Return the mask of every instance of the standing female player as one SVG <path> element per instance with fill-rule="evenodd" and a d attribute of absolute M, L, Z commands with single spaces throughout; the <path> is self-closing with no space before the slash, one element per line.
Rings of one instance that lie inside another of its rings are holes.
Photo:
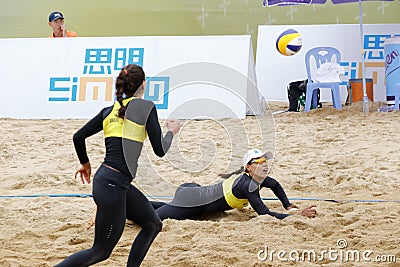
<path fill-rule="evenodd" d="M 166 121 L 167 132 L 163 138 L 156 109 L 153 102 L 142 99 L 146 86 L 145 73 L 140 66 L 131 64 L 122 69 L 116 81 L 116 101 L 114 105 L 103 109 L 76 133 L 73 138 L 74 144 L 79 160 L 82 165 L 74 175 L 80 174 L 82 182 L 90 183 L 91 167 L 85 145 L 85 139 L 103 130 L 105 138 L 106 155 L 104 161 L 95 174 L 93 181 L 93 197 L 97 206 L 96 211 L 94 244 L 91 248 L 73 254 L 57 265 L 57 267 L 66 266 L 70 267 L 89 266 L 107 259 L 122 235 L 126 219 L 133 221 L 142 228 L 133 243 L 126 266 L 140 266 L 150 246 L 162 227 L 161 221 L 148 200 L 143 193 L 131 184 L 136 174 L 138 159 L 142 150 L 143 142 L 148 134 L 154 153 L 160 157 L 164 156 L 170 147 L 173 137 L 180 129 L 180 122 L 173 120 Z"/>

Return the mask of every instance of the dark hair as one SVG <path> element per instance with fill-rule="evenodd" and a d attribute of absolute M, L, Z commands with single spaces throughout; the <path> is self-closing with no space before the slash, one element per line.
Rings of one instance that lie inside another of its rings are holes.
<path fill-rule="evenodd" d="M 241 168 L 235 171 L 230 173 L 220 174 L 218 175 L 221 177 L 225 179 L 229 178 L 230 177 L 235 174 L 238 174 L 244 171 L 244 167 L 242 166 Z"/>
<path fill-rule="evenodd" d="M 124 118 L 125 114 L 126 108 L 123 104 L 123 99 L 132 97 L 141 86 L 145 78 L 145 74 L 142 68 L 138 65 L 133 64 L 129 64 L 122 69 L 119 74 L 116 81 L 116 98 L 120 105 L 121 106 L 118 112 L 118 117 Z M 125 93 L 125 98 L 123 97 Z"/>

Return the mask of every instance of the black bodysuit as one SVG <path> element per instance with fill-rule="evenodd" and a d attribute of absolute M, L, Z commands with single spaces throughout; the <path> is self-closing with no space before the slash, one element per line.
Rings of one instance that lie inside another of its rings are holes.
<path fill-rule="evenodd" d="M 147 198 L 135 187 L 131 183 L 136 173 L 138 160 L 147 132 L 155 154 L 161 157 L 165 155 L 171 145 L 173 133 L 169 131 L 163 138 L 155 107 L 153 102 L 140 99 L 127 99 L 125 105 L 128 106 L 124 120 L 117 117 L 116 113 L 119 108 L 118 101 L 112 106 L 104 109 L 77 132 L 75 134 L 73 139 L 76 151 L 81 164 L 89 162 L 86 150 L 85 139 L 90 136 L 104 130 L 105 138 L 106 153 L 104 161 L 95 174 L 93 181 L 93 197 L 97 207 L 97 211 L 95 223 L 95 234 L 93 246 L 89 249 L 75 253 L 56 266 L 88 266 L 107 259 L 116 245 L 122 234 L 127 218 L 142 227 L 132 246 L 129 256 L 127 266 L 139 266 L 156 236 L 162 228 L 162 224 Z M 126 139 L 122 132 L 127 123 L 131 124 L 134 134 L 127 134 Z"/>
<path fill-rule="evenodd" d="M 229 210 L 235 208 L 228 204 L 227 197 L 223 189 L 223 182 L 208 186 L 203 186 L 193 183 L 182 184 L 177 190 L 172 201 L 168 203 L 158 202 L 153 201 L 152 204 L 161 220 L 168 218 L 175 219 L 188 219 L 198 215 Z M 291 205 L 281 185 L 274 179 L 270 177 L 266 177 L 263 182 L 259 184 L 245 173 L 238 177 L 231 187 L 232 194 L 238 199 L 247 200 L 253 209 L 260 215 L 268 214 L 279 219 L 282 219 L 290 215 L 270 211 L 260 197 L 259 190 L 264 187 L 271 189 L 281 202 L 285 209 Z"/>

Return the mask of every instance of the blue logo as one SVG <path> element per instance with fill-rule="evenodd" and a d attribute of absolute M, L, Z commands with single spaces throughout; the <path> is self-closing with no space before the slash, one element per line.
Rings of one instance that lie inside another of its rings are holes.
<path fill-rule="evenodd" d="M 110 76 L 112 72 L 120 70 L 128 64 L 135 64 L 143 66 L 144 48 L 87 48 L 85 55 L 85 60 L 82 72 L 83 76 L 67 77 L 50 77 L 49 84 L 49 91 L 51 95 L 48 99 L 49 102 L 63 102 L 86 101 L 97 101 L 101 100 L 108 101 L 115 101 L 113 76 Z M 165 77 L 157 76 L 155 77 L 146 77 L 146 87 L 144 99 L 149 100 L 154 102 L 157 109 L 168 109 L 169 85 L 170 77 Z"/>

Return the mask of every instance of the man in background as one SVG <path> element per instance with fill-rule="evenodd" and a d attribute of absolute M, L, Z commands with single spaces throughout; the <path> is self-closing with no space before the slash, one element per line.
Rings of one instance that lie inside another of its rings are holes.
<path fill-rule="evenodd" d="M 49 16 L 49 23 L 48 21 L 49 26 L 53 29 L 53 33 L 48 37 L 50 38 L 69 37 L 78 37 L 78 35 L 76 32 L 67 30 L 65 25 L 64 18 L 63 14 L 60 12 L 52 12 Z"/>

